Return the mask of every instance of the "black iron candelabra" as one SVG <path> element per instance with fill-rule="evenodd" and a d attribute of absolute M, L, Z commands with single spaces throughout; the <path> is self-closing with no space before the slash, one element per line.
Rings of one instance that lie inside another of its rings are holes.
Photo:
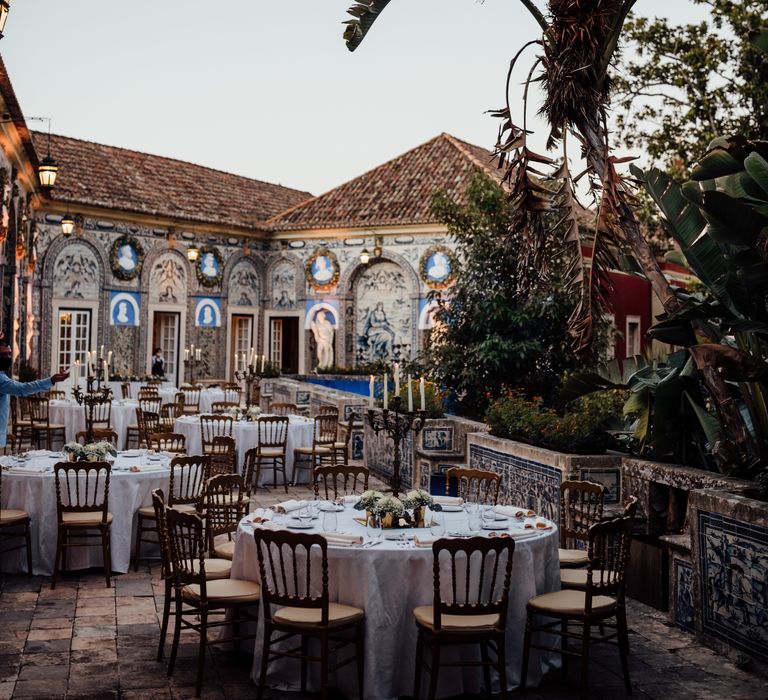
<path fill-rule="evenodd" d="M 415 435 L 422 430 L 426 414 L 424 410 L 402 412 L 402 400 L 400 396 L 394 396 L 389 403 L 389 407 L 381 410 L 369 409 L 367 415 L 369 424 L 376 434 L 385 430 L 393 442 L 393 471 L 391 479 L 391 486 L 394 497 L 398 497 L 401 490 L 401 444 L 410 431 Z"/>
<path fill-rule="evenodd" d="M 246 411 L 248 411 L 252 404 L 253 391 L 255 388 L 258 392 L 260 386 L 261 376 L 257 371 L 255 364 L 249 364 L 245 370 L 235 370 L 234 375 L 237 380 L 245 383 L 246 399 Z"/>
<path fill-rule="evenodd" d="M 73 396 L 79 405 L 84 406 L 86 413 L 86 443 L 94 442 L 93 430 L 94 412 L 97 405 L 101 405 L 108 403 L 112 400 L 112 392 L 109 386 L 100 387 L 94 390 L 92 385 L 93 381 L 93 377 L 89 374 L 86 379 L 88 385 L 87 392 L 83 393 L 77 384 L 73 389 Z M 101 373 L 103 376 L 103 369 Z"/>

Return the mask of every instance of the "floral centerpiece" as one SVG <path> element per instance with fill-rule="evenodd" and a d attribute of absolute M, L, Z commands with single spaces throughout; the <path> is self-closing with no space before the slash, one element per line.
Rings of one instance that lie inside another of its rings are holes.
<path fill-rule="evenodd" d="M 69 442 L 64 445 L 64 451 L 69 457 L 70 461 L 77 461 L 81 460 L 94 461 L 103 461 L 110 457 L 116 457 L 117 453 L 115 446 L 108 442 L 103 441 L 99 442 L 82 445 L 76 442 Z"/>
<path fill-rule="evenodd" d="M 257 421 L 261 413 L 261 408 L 252 404 L 245 412 L 245 416 L 247 420 L 252 421 Z"/>
<path fill-rule="evenodd" d="M 393 495 L 384 495 L 376 502 L 372 512 L 381 517 L 382 524 L 382 528 L 403 527 L 409 526 L 410 518 L 402 501 Z"/>
<path fill-rule="evenodd" d="M 426 508 L 428 507 L 434 511 L 442 510 L 442 506 L 434 502 L 432 495 L 427 491 L 422 488 L 417 490 L 413 490 L 407 493 L 403 502 L 406 508 L 412 509 L 412 523 L 414 527 L 427 527 L 426 516 Z"/>

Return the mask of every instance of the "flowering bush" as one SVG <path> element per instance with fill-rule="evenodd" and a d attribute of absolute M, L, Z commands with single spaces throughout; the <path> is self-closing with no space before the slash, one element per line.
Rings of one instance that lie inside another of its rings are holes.
<path fill-rule="evenodd" d="M 610 435 L 604 429 L 605 420 L 614 413 L 614 402 L 618 407 L 617 411 L 620 416 L 622 398 L 604 400 L 594 399 L 590 402 L 574 402 L 563 416 L 554 410 L 546 407 L 540 397 L 528 399 L 518 392 L 510 392 L 504 397 L 492 402 L 484 419 L 489 426 L 491 434 L 566 453 L 585 454 L 602 453 L 612 442 Z"/>

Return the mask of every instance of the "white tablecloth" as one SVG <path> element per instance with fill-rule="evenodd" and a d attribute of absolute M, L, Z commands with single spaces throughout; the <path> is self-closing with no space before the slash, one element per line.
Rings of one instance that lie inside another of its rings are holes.
<path fill-rule="evenodd" d="M 55 463 L 66 460 L 59 452 L 32 456 L 23 467 L 13 466 L 13 457 L 0 457 L 0 464 L 6 465 L 2 475 L 2 507 L 27 510 L 31 518 L 32 558 L 34 574 L 49 575 L 53 572 L 57 538 L 57 513 L 54 468 Z M 131 451 L 128 456 L 118 455 L 110 478 L 109 509 L 113 516 L 111 531 L 111 555 L 113 572 L 125 573 L 129 570 L 136 525 L 136 512 L 139 507 L 151 505 L 151 491 L 159 487 L 167 492 L 169 481 L 168 458 L 150 462 L 142 451 Z M 102 565 L 101 547 L 97 546 L 72 548 L 68 555 L 67 569 L 80 569 Z M 26 553 L 23 549 L 4 555 L 3 568 L 9 571 L 26 571 Z M 137 473 L 126 471 L 133 464 L 143 470 Z M 44 472 L 33 471 L 44 468 Z"/>
<path fill-rule="evenodd" d="M 312 420 L 299 416 L 290 416 L 288 430 L 286 452 L 286 478 L 289 483 L 293 483 L 294 475 L 294 448 L 312 446 L 314 424 Z M 238 470 L 242 468 L 247 450 L 258 446 L 258 427 L 255 422 L 234 422 L 232 436 L 236 442 Z M 187 455 L 202 454 L 202 440 L 199 416 L 183 416 L 175 420 L 175 432 L 185 435 Z M 259 486 L 272 482 L 272 468 L 264 468 L 261 473 Z M 301 483 L 308 483 L 309 470 L 301 470 Z"/>
<path fill-rule="evenodd" d="M 65 432 L 67 441 L 74 441 L 77 433 L 86 429 L 85 416 L 86 408 L 71 400 L 51 400 L 49 407 L 50 423 L 64 424 L 66 428 Z M 135 409 L 139 404 L 134 401 L 127 401 L 117 400 L 112 402 L 111 415 L 111 426 L 118 436 L 118 449 L 124 449 L 126 445 L 127 426 L 136 423 Z"/>
<path fill-rule="evenodd" d="M 400 548 L 396 543 L 382 539 L 382 544 L 369 548 L 328 546 L 330 600 L 355 606 L 365 610 L 365 696 L 367 700 L 396 700 L 399 696 L 412 694 L 415 665 L 416 627 L 412 612 L 415 607 L 433 603 L 433 560 L 431 548 Z M 510 690 L 519 685 L 527 602 L 532 596 L 560 589 L 557 527 L 528 539 L 517 541 L 513 560 L 507 628 L 507 682 Z M 231 578 L 259 581 L 258 561 L 252 526 L 245 519 L 239 526 Z M 438 697 L 480 692 L 482 673 L 479 668 L 440 668 Z M 268 686 L 284 690 L 299 690 L 299 668 L 297 662 L 283 659 L 270 665 Z M 560 664 L 557 656 L 532 649 L 528 677 L 528 685 L 537 685 L 546 671 Z M 349 698 L 357 698 L 356 665 L 351 664 L 333 674 L 330 682 Z M 353 520 L 361 514 L 349 508 L 339 515 L 339 530 L 364 535 L 365 528 Z M 257 629 L 252 678 L 258 680 L 263 644 L 263 617 L 260 613 Z M 445 515 L 448 531 L 465 529 L 466 516 L 461 513 Z M 454 648 L 443 652 L 443 660 L 454 659 L 456 654 L 476 654 L 476 647 Z M 318 664 L 310 664 L 310 689 L 319 687 Z M 428 678 L 426 674 L 422 679 L 422 692 L 426 691 Z M 494 691 L 498 692 L 497 675 L 493 673 Z M 515 523 L 510 522 L 510 527 L 523 527 Z"/>

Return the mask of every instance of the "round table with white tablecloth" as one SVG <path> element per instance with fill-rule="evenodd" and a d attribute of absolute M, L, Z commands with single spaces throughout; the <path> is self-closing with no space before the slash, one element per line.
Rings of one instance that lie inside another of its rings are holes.
<path fill-rule="evenodd" d="M 49 404 L 49 414 L 50 422 L 65 425 L 65 433 L 67 441 L 74 441 L 77 433 L 86 429 L 85 413 L 87 409 L 73 400 L 51 400 Z M 123 400 L 112 400 L 110 420 L 111 428 L 118 434 L 118 449 L 123 449 L 126 445 L 126 435 L 128 425 L 136 423 L 136 417 L 135 410 L 138 405 L 137 401 Z"/>
<path fill-rule="evenodd" d="M 28 459 L 21 463 L 14 457 L 0 457 L 0 463 L 3 467 L 2 482 L 2 507 L 26 510 L 30 514 L 31 526 L 33 572 L 40 575 L 50 575 L 53 571 L 57 539 L 57 508 L 54 467 L 57 462 L 66 461 L 62 453 L 39 450 L 28 453 Z M 161 488 L 167 491 L 169 482 L 169 456 L 149 457 L 144 449 L 119 453 L 115 460 L 110 478 L 109 493 L 109 509 L 113 516 L 111 531 L 112 571 L 122 573 L 129 571 L 136 511 L 140 507 L 150 505 L 152 489 Z M 100 544 L 92 547 L 74 547 L 69 553 L 67 569 L 82 569 L 103 564 Z M 26 571 L 26 554 L 23 549 L 4 555 L 3 568 L 10 571 Z M 132 466 L 141 471 L 129 471 Z"/>
<path fill-rule="evenodd" d="M 289 420 L 286 451 L 286 480 L 292 484 L 294 480 L 294 448 L 312 446 L 314 422 L 301 416 L 290 416 Z M 238 470 L 242 467 L 247 450 L 258 446 L 258 427 L 256 422 L 234 421 L 232 437 L 236 440 Z M 176 419 L 174 431 L 185 435 L 187 455 L 202 454 L 202 441 L 200 421 L 199 416 L 183 416 Z M 259 486 L 272 482 L 272 468 L 264 468 L 261 473 Z M 303 470 L 307 475 L 300 482 L 307 483 L 309 471 Z"/>
<path fill-rule="evenodd" d="M 416 632 L 413 608 L 433 603 L 433 560 L 431 546 L 422 548 L 411 544 L 404 548 L 398 543 L 383 538 L 377 546 L 328 547 L 330 599 L 365 610 L 365 696 L 367 700 L 393 700 L 412 693 L 415 666 Z M 527 601 L 533 596 L 556 590 L 560 588 L 557 528 L 525 534 L 524 521 L 509 520 L 507 526 L 516 539 L 511 580 L 507 626 L 507 683 L 510 690 L 519 685 Z M 258 560 L 250 514 L 239 525 L 231 578 L 259 581 Z M 443 697 L 480 692 L 482 673 L 476 668 L 459 669 L 440 667 L 437 696 Z M 270 664 L 267 683 L 269 687 L 285 690 L 297 690 L 299 681 L 298 663 L 292 660 L 282 659 Z M 528 678 L 529 685 L 538 684 L 546 671 L 560 664 L 555 655 L 532 649 Z M 331 683 L 349 698 L 358 698 L 355 665 L 351 664 L 332 675 Z M 369 541 L 364 527 L 353 519 L 361 514 L 348 506 L 339 516 L 339 530 L 360 535 Z M 263 617 L 260 613 L 256 634 L 253 679 L 258 679 L 263 641 Z M 476 647 L 452 647 L 442 653 L 445 662 L 457 657 L 476 659 Z M 467 520 L 463 513 L 445 514 L 447 529 L 465 529 Z M 309 664 L 310 690 L 319 688 L 318 664 Z M 385 531 L 385 535 L 396 532 L 429 534 L 428 530 Z M 284 526 L 292 521 L 286 516 L 272 520 L 276 524 Z M 498 681 L 493 673 L 494 692 L 498 692 Z M 317 528 L 308 532 L 321 531 L 320 520 Z"/>

